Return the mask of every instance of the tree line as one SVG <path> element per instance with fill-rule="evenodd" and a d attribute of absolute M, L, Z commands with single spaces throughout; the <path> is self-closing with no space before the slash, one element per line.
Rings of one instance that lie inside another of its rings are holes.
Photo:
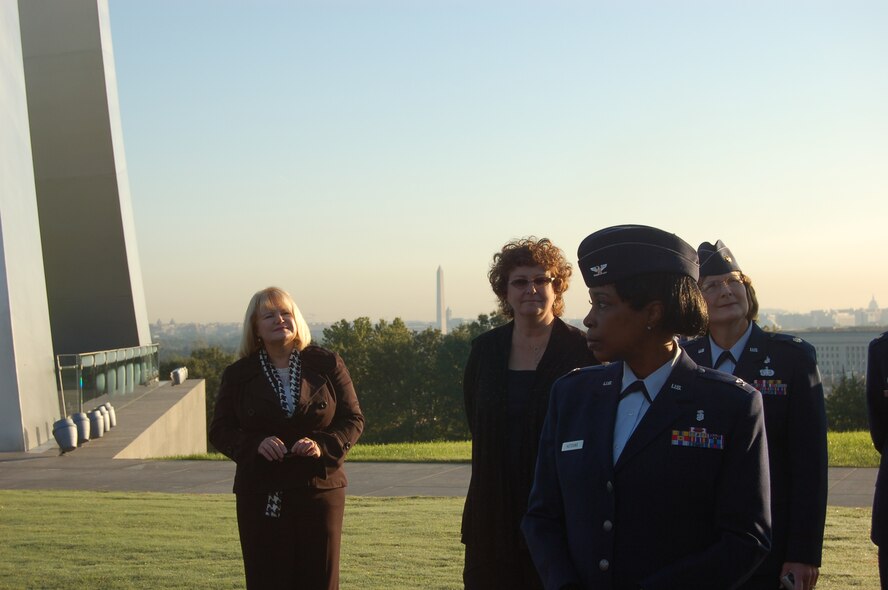
<path fill-rule="evenodd" d="M 446 335 L 432 328 L 417 332 L 410 330 L 401 319 L 373 323 L 365 316 L 350 322 L 344 319 L 324 329 L 320 344 L 340 354 L 349 369 L 366 421 L 362 442 L 371 443 L 447 440 L 465 440 L 469 438 L 462 391 L 463 370 L 470 351 L 472 338 L 507 321 L 497 312 L 481 315 L 473 322 L 461 325 Z M 826 399 L 827 420 L 830 430 L 842 431 L 867 429 L 867 420 L 863 377 L 843 376 Z M 160 370 L 163 378 L 176 367 L 187 366 L 190 378 L 206 379 L 208 425 L 211 418 L 222 372 L 235 359 L 235 355 L 215 346 L 194 349 L 188 357 L 176 357 L 162 363 Z"/>
<path fill-rule="evenodd" d="M 458 327 L 445 335 L 433 328 L 414 332 L 399 317 L 390 322 L 380 320 L 374 324 L 368 317 L 360 317 L 350 322 L 344 319 L 324 329 L 322 337 L 317 339 L 321 345 L 340 354 L 349 369 L 366 421 L 362 442 L 371 443 L 447 440 L 465 440 L 469 438 L 462 391 L 463 371 L 474 337 L 508 321 L 500 313 L 480 314 L 476 320 Z M 207 403 L 206 414 L 209 425 L 222 373 L 236 358 L 234 354 L 213 346 L 194 349 L 188 357 L 181 356 L 173 357 L 161 363 L 160 372 L 162 379 L 177 367 L 186 366 L 190 377 L 206 379 Z"/>

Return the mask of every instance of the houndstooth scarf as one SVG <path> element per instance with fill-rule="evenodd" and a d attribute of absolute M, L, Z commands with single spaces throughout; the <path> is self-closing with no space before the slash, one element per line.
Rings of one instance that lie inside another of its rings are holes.
<path fill-rule="evenodd" d="M 259 349 L 259 360 L 267 379 L 278 396 L 281 407 L 287 417 L 292 417 L 300 395 L 301 385 L 301 354 L 294 348 L 290 355 L 288 365 L 289 388 L 292 394 L 292 406 L 287 394 L 287 389 L 282 382 L 277 371 L 271 362 L 264 348 Z M 265 512 L 266 516 L 274 518 L 280 517 L 282 502 L 282 491 L 276 491 L 269 494 Z"/>

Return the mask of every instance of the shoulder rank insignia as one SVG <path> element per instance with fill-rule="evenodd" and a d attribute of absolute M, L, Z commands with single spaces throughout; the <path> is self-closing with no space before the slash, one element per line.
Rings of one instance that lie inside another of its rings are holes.
<path fill-rule="evenodd" d="M 780 380 L 769 379 L 765 380 L 755 380 L 752 385 L 763 395 L 767 395 L 784 396 L 788 394 L 788 384 Z M 762 375 L 764 375 L 764 371 L 762 371 Z"/>
<path fill-rule="evenodd" d="M 697 428 L 691 427 L 687 430 L 673 430 L 671 436 L 671 445 L 675 446 L 704 448 L 724 450 L 724 435 L 708 433 L 706 428 Z"/>

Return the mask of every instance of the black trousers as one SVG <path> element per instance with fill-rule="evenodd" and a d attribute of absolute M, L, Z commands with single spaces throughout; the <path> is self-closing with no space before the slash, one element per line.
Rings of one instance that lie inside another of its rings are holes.
<path fill-rule="evenodd" d="M 509 562 L 501 561 L 491 557 L 487 547 L 477 547 L 473 545 L 465 545 L 465 564 L 463 574 L 464 590 L 543 590 L 543 585 L 529 557 L 522 560 L 518 559 Z"/>
<path fill-rule="evenodd" d="M 880 582 L 882 590 L 888 590 L 888 547 L 878 547 L 878 563 L 880 575 Z"/>
<path fill-rule="evenodd" d="M 236 497 L 238 527 L 244 563 L 247 590 L 339 590 L 339 565 L 341 534 L 345 500 L 345 488 L 323 490 L 305 488 L 283 490 L 280 514 L 277 518 L 265 516 L 269 494 L 238 493 Z"/>
<path fill-rule="evenodd" d="M 783 588 L 778 574 L 773 574 L 771 575 L 754 575 L 738 588 L 742 590 L 778 590 Z"/>

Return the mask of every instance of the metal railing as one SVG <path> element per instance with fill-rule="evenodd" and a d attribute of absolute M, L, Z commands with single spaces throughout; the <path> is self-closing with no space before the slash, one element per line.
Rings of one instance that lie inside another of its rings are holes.
<path fill-rule="evenodd" d="M 146 384 L 157 379 L 159 370 L 157 343 L 143 346 L 73 354 L 57 355 L 56 360 L 60 403 L 62 416 L 72 415 L 83 411 L 84 404 L 105 395 L 114 396 L 123 396 L 133 393 L 135 386 Z"/>

